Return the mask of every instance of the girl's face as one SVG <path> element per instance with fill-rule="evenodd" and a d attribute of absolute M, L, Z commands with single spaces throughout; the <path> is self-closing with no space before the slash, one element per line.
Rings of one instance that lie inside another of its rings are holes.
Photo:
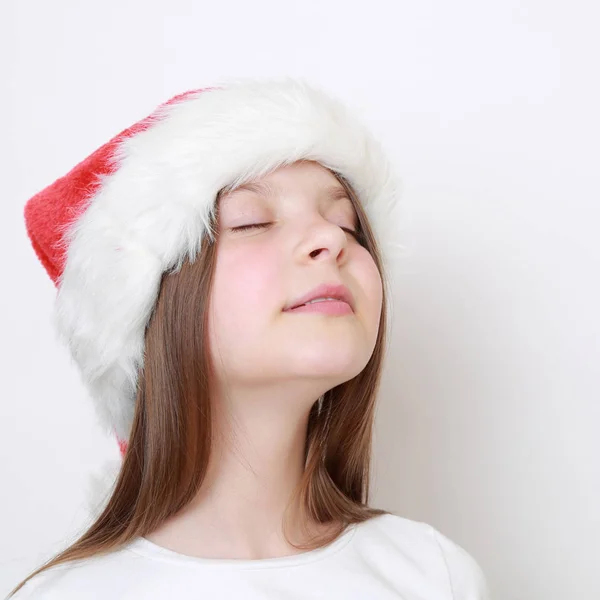
<path fill-rule="evenodd" d="M 229 386 L 261 386 L 293 382 L 307 384 L 306 389 L 322 393 L 354 377 L 364 369 L 374 350 L 382 306 L 382 280 L 371 255 L 353 236 L 342 228 L 357 230 L 357 216 L 347 194 L 331 200 L 327 191 L 344 189 L 333 174 L 317 162 L 303 161 L 282 167 L 253 183 L 268 184 L 273 191 L 273 197 L 266 197 L 254 191 L 240 188 L 222 197 L 219 206 L 217 263 L 209 307 L 209 342 L 219 380 L 226 379 Z M 288 304 L 324 282 L 345 285 L 354 297 L 354 313 L 341 315 L 283 311 Z M 259 227 L 236 230 L 235 228 L 256 224 L 267 224 Z"/>

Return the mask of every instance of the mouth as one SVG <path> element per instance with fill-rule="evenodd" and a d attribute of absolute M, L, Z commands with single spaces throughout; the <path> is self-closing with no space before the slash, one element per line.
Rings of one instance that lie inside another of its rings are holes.
<path fill-rule="evenodd" d="M 326 283 L 318 286 L 288 304 L 284 309 L 284 311 L 298 310 L 299 308 L 310 307 L 323 304 L 334 304 L 338 305 L 343 304 L 350 308 L 351 313 L 354 311 L 354 299 L 351 292 L 346 286 L 336 283 Z M 334 310 L 334 305 L 329 308 L 319 308 L 319 311 L 324 310 Z"/>
<path fill-rule="evenodd" d="M 296 307 L 288 309 L 286 312 L 294 313 L 309 314 L 338 315 L 344 315 L 353 314 L 354 312 L 351 306 L 346 302 L 334 299 L 328 300 L 320 300 L 313 302 L 306 303 Z"/>

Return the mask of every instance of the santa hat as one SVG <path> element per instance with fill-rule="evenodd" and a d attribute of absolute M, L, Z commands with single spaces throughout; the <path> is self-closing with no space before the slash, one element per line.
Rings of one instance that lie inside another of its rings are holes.
<path fill-rule="evenodd" d="M 353 187 L 365 209 L 382 252 L 384 265 L 389 266 L 395 244 L 391 214 L 396 202 L 397 183 L 390 164 L 381 147 L 367 129 L 340 101 L 300 79 L 285 78 L 266 80 L 236 79 L 214 87 L 185 92 L 158 107 L 151 115 L 117 135 L 60 178 L 30 199 L 24 208 L 26 228 L 36 253 L 57 288 L 54 322 L 59 337 L 67 344 L 90 394 L 101 423 L 108 433 L 115 433 L 124 454 L 133 419 L 138 371 L 143 363 L 145 329 L 157 298 L 162 274 L 197 254 L 203 236 L 207 234 L 217 193 L 224 186 L 239 185 L 299 159 L 313 160 L 344 176 Z"/>

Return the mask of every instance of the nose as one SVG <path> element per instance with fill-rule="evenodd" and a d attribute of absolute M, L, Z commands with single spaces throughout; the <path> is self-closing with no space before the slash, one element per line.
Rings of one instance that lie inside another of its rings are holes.
<path fill-rule="evenodd" d="M 322 218 L 320 222 L 309 227 L 309 232 L 303 246 L 303 254 L 308 256 L 313 259 L 326 260 L 334 260 L 338 261 L 346 256 L 346 251 L 348 243 L 347 234 L 341 227 Z"/>

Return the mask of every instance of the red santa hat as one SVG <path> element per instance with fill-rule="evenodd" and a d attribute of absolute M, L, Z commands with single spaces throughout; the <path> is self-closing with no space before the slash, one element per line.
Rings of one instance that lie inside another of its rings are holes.
<path fill-rule="evenodd" d="M 60 338 L 67 344 L 90 394 L 101 424 L 108 433 L 115 433 L 124 454 L 133 419 L 138 371 L 143 363 L 145 329 L 157 298 L 162 274 L 196 255 L 204 235 L 213 236 L 209 228 L 218 191 L 225 186 L 235 186 L 267 174 L 277 167 L 303 159 L 312 160 L 346 177 L 363 204 L 381 248 L 384 265 L 389 266 L 396 245 L 390 215 L 397 201 L 397 184 L 388 158 L 365 126 L 338 100 L 300 79 L 283 78 L 267 80 L 237 79 L 214 87 L 184 92 L 158 107 L 152 114 L 114 137 L 59 179 L 31 198 L 24 208 L 26 228 L 36 253 L 57 288 L 53 322 Z"/>

